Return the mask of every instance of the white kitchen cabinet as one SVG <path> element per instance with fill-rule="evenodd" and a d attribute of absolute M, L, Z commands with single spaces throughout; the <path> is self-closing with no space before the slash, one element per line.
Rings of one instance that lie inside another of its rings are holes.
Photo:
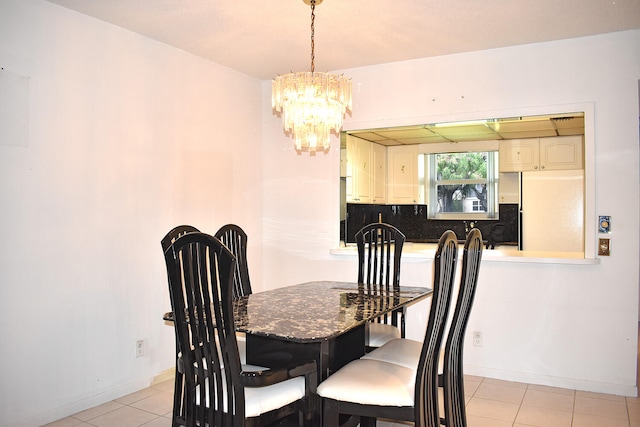
<path fill-rule="evenodd" d="M 418 203 L 418 162 L 419 148 L 416 144 L 406 146 L 391 146 L 387 148 L 388 181 L 387 182 L 387 203 L 392 204 L 413 204 Z"/>
<path fill-rule="evenodd" d="M 540 170 L 574 170 L 583 169 L 583 137 L 579 135 L 577 136 L 569 136 L 549 138 L 540 138 Z"/>
<path fill-rule="evenodd" d="M 387 172 L 387 150 L 385 146 L 371 142 L 371 163 L 372 167 L 371 182 L 371 189 L 372 203 L 379 204 L 384 204 L 386 200 Z"/>
<path fill-rule="evenodd" d="M 353 139 L 348 136 L 346 138 L 346 149 L 344 154 L 345 180 L 345 198 L 346 202 L 352 202 L 353 198 L 353 160 L 355 148 L 354 146 L 355 142 Z M 342 163 L 342 157 L 341 160 Z"/>
<path fill-rule="evenodd" d="M 533 138 L 531 139 L 515 139 L 500 142 L 499 153 L 500 172 L 507 172 L 530 171 L 539 169 L 539 138 Z"/>
<path fill-rule="evenodd" d="M 510 172 L 506 173 L 499 173 L 499 183 L 498 187 L 499 193 L 499 204 L 517 204 L 520 200 L 519 196 L 520 192 L 519 173 L 515 172 Z"/>
<path fill-rule="evenodd" d="M 540 171 L 547 170 L 564 170 L 583 169 L 583 145 L 582 136 L 563 136 L 560 137 L 517 139 L 500 142 L 499 152 L 500 172 Z"/>
<path fill-rule="evenodd" d="M 347 134 L 347 166 L 346 189 L 346 201 L 350 203 L 371 203 L 371 142 Z"/>

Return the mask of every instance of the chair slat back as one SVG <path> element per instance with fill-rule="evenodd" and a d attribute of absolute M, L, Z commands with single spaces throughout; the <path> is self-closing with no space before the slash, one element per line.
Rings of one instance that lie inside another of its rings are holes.
<path fill-rule="evenodd" d="M 400 283 L 400 270 L 402 249 L 405 239 L 404 234 L 394 226 L 384 223 L 372 223 L 359 230 L 355 235 L 358 251 L 358 282 L 365 285 L 365 290 L 369 292 L 389 291 L 399 287 Z M 398 326 L 398 315 L 389 314 L 378 317 L 375 321 L 387 323 Z M 375 307 L 380 310 L 386 307 Z"/>
<path fill-rule="evenodd" d="M 244 388 L 238 384 L 241 368 L 236 339 L 233 312 L 232 286 L 235 261 L 233 254 L 217 239 L 204 233 L 190 232 L 177 239 L 166 251 L 165 255 L 177 335 L 184 360 L 185 402 L 184 414 L 186 426 L 232 426 L 234 416 L 244 421 Z"/>
<path fill-rule="evenodd" d="M 179 225 L 170 230 L 161 241 L 161 244 L 163 252 L 167 252 L 166 251 L 176 239 L 187 233 L 194 232 L 199 232 L 198 228 L 188 225 Z"/>
<path fill-rule="evenodd" d="M 236 265 L 234 275 L 234 283 L 233 290 L 234 298 L 250 295 L 252 292 L 249 276 L 247 257 L 247 242 L 248 238 L 246 233 L 240 226 L 233 224 L 227 224 L 219 229 L 215 235 L 233 254 L 236 259 Z"/>
<path fill-rule="evenodd" d="M 185 406 L 184 399 L 183 366 L 179 342 L 177 334 L 177 330 L 174 326 L 176 347 L 176 366 L 174 384 L 173 420 L 173 424 L 179 424 L 183 419 L 183 414 Z M 200 231 L 196 228 L 189 225 L 179 225 L 170 230 L 161 240 L 161 247 L 164 254 L 174 242 L 180 237 L 188 233 Z M 165 320 L 174 320 L 173 312 L 165 314 Z M 172 299 L 171 292 L 170 299 Z M 173 306 L 173 302 L 170 304 Z"/>
<path fill-rule="evenodd" d="M 427 323 L 427 327 L 417 371 L 416 378 L 414 405 L 416 427 L 439 427 L 440 423 L 438 400 L 438 368 L 440 349 L 442 345 L 450 304 L 453 285 L 455 278 L 458 245 L 455 233 L 451 230 L 444 232 L 439 241 L 434 260 L 433 285 L 433 294 Z"/>
<path fill-rule="evenodd" d="M 472 229 L 467 236 L 464 247 L 460 283 L 455 309 L 451 322 L 445 346 L 443 378 L 444 398 L 444 418 L 448 427 L 467 427 L 466 418 L 463 373 L 463 348 L 464 338 L 477 287 L 479 267 L 481 262 L 483 247 L 483 239 L 480 230 Z"/>
<path fill-rule="evenodd" d="M 359 230 L 355 236 L 358 249 L 359 264 L 358 277 L 358 282 L 374 287 L 387 289 L 399 286 L 400 272 L 400 260 L 405 237 L 403 233 L 392 225 L 381 223 L 372 223 Z"/>

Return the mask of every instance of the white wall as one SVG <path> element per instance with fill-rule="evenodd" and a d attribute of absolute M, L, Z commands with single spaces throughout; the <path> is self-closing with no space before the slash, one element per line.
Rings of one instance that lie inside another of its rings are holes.
<path fill-rule="evenodd" d="M 170 307 L 164 262 L 159 241 L 172 226 L 187 222 L 212 233 L 225 222 L 238 222 L 252 236 L 261 234 L 261 200 L 254 184 L 261 177 L 261 82 L 199 58 L 41 0 L 1 0 L 0 5 L 0 65 L 7 74 L 29 77 L 28 139 L 18 146 L 0 133 L 0 231 L 4 244 L 0 258 L 0 311 L 4 320 L 0 335 L 3 356 L 0 365 L 0 426 L 40 425 L 147 386 L 153 378 L 174 365 L 173 331 L 160 318 Z M 134 350 L 136 340 L 145 339 L 146 355 L 136 360 Z M 260 259 L 259 239 L 250 240 L 249 258 Z M 255 264 L 256 280 L 260 275 L 260 263 Z"/>
<path fill-rule="evenodd" d="M 545 263 L 510 263 L 484 259 L 478 292 L 468 331 L 482 331 L 484 347 L 474 347 L 468 341 L 465 354 L 465 372 L 492 377 L 601 392 L 635 395 L 638 321 L 639 191 L 638 81 L 640 77 L 640 30 L 599 36 L 447 56 L 340 71 L 353 78 L 354 94 L 353 115 L 346 120 L 344 128 L 351 129 L 490 117 L 508 113 L 537 111 L 551 113 L 563 110 L 569 105 L 584 105 L 591 110 L 587 123 L 588 152 L 587 227 L 595 227 L 596 215 L 612 215 L 612 255 L 593 265 L 568 265 Z M 292 141 L 281 131 L 279 118 L 272 114 L 269 99 L 269 82 L 263 83 L 265 125 L 264 200 L 264 286 L 276 287 L 311 279 L 355 279 L 355 259 L 328 254 L 338 241 L 338 194 L 339 154 L 337 136 L 329 153 L 312 156 L 295 154 Z M 401 282 L 410 285 L 429 285 L 432 265 L 427 261 L 404 260 Z M 409 313 L 410 333 L 418 338 L 423 328 L 424 312 L 416 309 Z M 595 229 L 589 229 L 588 255 L 594 256 Z"/>

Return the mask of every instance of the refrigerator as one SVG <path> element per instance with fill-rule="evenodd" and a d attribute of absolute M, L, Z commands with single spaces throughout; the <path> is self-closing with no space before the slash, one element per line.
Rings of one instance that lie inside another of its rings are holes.
<path fill-rule="evenodd" d="M 584 252 L 584 175 L 583 170 L 560 170 L 558 171 L 543 171 L 521 172 L 520 183 L 520 228 L 519 245 L 521 250 L 528 251 L 567 252 Z"/>

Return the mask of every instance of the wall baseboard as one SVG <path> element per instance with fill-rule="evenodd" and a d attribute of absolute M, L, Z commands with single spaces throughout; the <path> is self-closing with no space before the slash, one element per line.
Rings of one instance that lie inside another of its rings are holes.
<path fill-rule="evenodd" d="M 154 377 L 151 381 L 151 386 L 156 385 L 160 383 L 165 381 L 172 380 L 175 378 L 175 368 L 171 368 L 164 371 L 163 371 Z"/>
<path fill-rule="evenodd" d="M 540 385 L 591 392 L 634 397 L 638 397 L 638 387 L 634 385 L 610 383 L 599 382 L 572 378 L 566 378 L 546 375 L 534 374 L 482 367 L 464 364 L 464 374 L 515 382 Z"/>

